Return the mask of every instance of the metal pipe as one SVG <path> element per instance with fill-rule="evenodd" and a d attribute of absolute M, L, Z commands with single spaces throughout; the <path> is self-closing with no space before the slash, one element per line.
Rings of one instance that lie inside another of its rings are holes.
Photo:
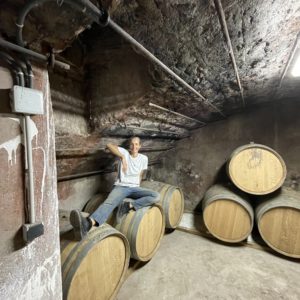
<path fill-rule="evenodd" d="M 47 56 L 33 51 L 17 45 L 9 42 L 5 40 L 2 38 L 0 38 L 0 46 L 4 47 L 4 48 L 19 52 L 20 53 L 31 56 L 31 57 L 41 61 L 48 62 L 48 58 Z M 59 61 L 55 61 L 55 66 L 59 67 L 63 69 L 68 70 L 70 69 L 70 66 L 67 64 L 63 62 Z"/>
<path fill-rule="evenodd" d="M 224 36 L 227 43 L 228 48 L 231 59 L 235 73 L 238 86 L 239 86 L 241 98 L 242 98 L 243 107 L 245 107 L 245 101 L 243 93 L 243 90 L 240 79 L 236 62 L 230 37 L 227 25 L 224 11 L 222 5 L 221 0 L 214 0 L 215 6 L 219 19 L 220 24 L 222 29 L 223 29 Z"/>
<path fill-rule="evenodd" d="M 17 41 L 19 45 L 24 47 L 24 43 L 22 37 L 22 33 L 26 16 L 34 7 L 37 7 L 47 2 L 58 2 L 55 0 L 30 0 L 26 2 L 26 3 L 22 8 L 22 9 L 18 15 L 16 23 L 17 29 Z M 96 22 L 98 21 L 99 23 L 99 17 L 101 16 L 101 12 L 99 10 L 99 14 L 97 18 L 97 15 L 96 17 L 94 12 L 90 10 L 86 10 L 86 6 L 85 1 L 63 0 L 63 3 L 67 3 L 71 5 L 77 10 L 85 13 Z"/>
<path fill-rule="evenodd" d="M 9 64 L 12 68 L 16 70 L 18 75 L 19 79 L 20 86 L 25 86 L 24 75 L 22 71 L 22 66 L 19 61 L 17 61 L 9 55 L 5 53 L 1 52 L 0 53 L 0 57 L 4 58 Z M 28 161 L 28 134 L 27 125 L 28 121 L 26 120 L 26 116 L 22 118 L 23 128 L 25 129 L 23 133 L 24 135 L 25 156 L 25 170 L 27 171 L 29 170 Z M 30 206 L 30 220 L 34 220 L 35 220 L 35 212 L 32 213 L 31 209 L 32 205 Z M 27 73 L 25 69 L 25 73 L 27 76 Z M 31 144 L 30 142 L 30 146 L 31 148 Z M 32 215 L 33 219 L 31 217 Z M 32 163 L 32 158 L 31 161 Z"/>
<path fill-rule="evenodd" d="M 291 63 L 293 59 L 295 54 L 298 47 L 298 43 L 300 39 L 300 31 L 297 35 L 296 39 L 292 48 L 287 62 L 285 66 L 281 76 L 280 79 L 279 85 L 278 87 L 280 88 L 282 84 L 284 78 Z"/>
<path fill-rule="evenodd" d="M 24 135 L 25 157 L 26 155 L 25 164 L 25 168 L 28 174 L 29 189 L 29 201 L 30 205 L 29 210 L 30 208 L 29 219 L 30 223 L 35 223 L 35 217 L 34 194 L 34 181 L 33 172 L 32 151 L 32 147 L 30 137 L 31 137 L 30 130 L 31 130 L 30 125 L 30 116 L 25 115 L 22 121 L 25 129 L 24 131 Z M 31 66 L 29 62 L 27 62 L 27 69 L 25 69 L 25 73 L 28 78 L 32 78 L 28 82 L 28 87 L 32 89 L 32 79 L 33 75 Z M 11 64 L 17 66 L 19 71 L 23 68 L 21 63 L 13 58 L 6 54 L 6 58 L 11 61 Z M 20 71 L 18 73 L 21 74 L 20 79 L 21 86 L 25 86 L 25 83 L 23 73 Z M 1 54 L 4 55 L 4 53 Z"/>
<path fill-rule="evenodd" d="M 117 172 L 113 169 L 103 170 L 88 172 L 76 174 L 63 176 L 57 178 L 58 183 L 59 182 L 82 178 L 97 175 L 110 173 Z M 161 161 L 160 159 L 157 160 L 155 160 L 149 161 L 148 166 L 154 165 L 162 162 Z"/>
<path fill-rule="evenodd" d="M 78 157 L 94 155 L 99 152 L 102 151 L 106 152 L 106 148 L 105 147 L 101 147 L 96 149 L 92 148 L 70 148 L 60 149 L 56 149 L 56 156 L 57 158 L 74 157 Z M 140 150 L 141 153 L 148 152 L 158 152 L 167 151 L 173 149 L 173 147 L 162 147 L 158 148 L 148 147 L 142 147 Z"/>
<path fill-rule="evenodd" d="M 113 170 L 98 170 L 100 171 L 96 171 L 81 173 L 72 175 L 62 176 L 57 178 L 57 180 L 58 182 L 70 180 L 74 179 L 78 179 L 80 178 L 92 176 L 102 174 L 108 173 L 112 173 L 115 171 Z"/>
<path fill-rule="evenodd" d="M 204 103 L 208 105 L 223 116 L 224 117 L 226 117 L 224 113 L 223 113 L 214 105 L 201 94 L 197 91 L 185 81 L 181 78 L 168 67 L 157 58 L 149 51 L 143 46 L 139 43 L 125 31 L 112 20 L 110 19 L 108 23 L 111 28 L 118 33 L 125 39 L 140 50 L 141 51 L 142 51 L 144 55 L 159 66 L 170 75 L 174 78 L 180 83 L 195 94 L 204 101 Z"/>
<path fill-rule="evenodd" d="M 151 106 L 167 112 L 173 114 L 190 120 L 194 122 L 196 122 L 203 125 L 205 125 L 207 124 L 201 121 L 190 117 L 177 112 L 171 110 L 158 105 L 153 103 L 149 102 L 149 106 Z"/>
<path fill-rule="evenodd" d="M 130 129 L 140 130 L 149 131 L 163 133 L 167 134 L 180 135 L 180 133 L 173 132 L 164 130 L 154 129 L 141 127 L 131 126 L 127 126 L 123 128 L 125 129 L 129 128 Z"/>
<path fill-rule="evenodd" d="M 21 67 L 20 67 L 10 55 L 4 52 L 0 51 L 0 58 L 6 62 L 6 63 L 10 65 L 16 75 L 15 80 L 18 84 L 19 85 L 24 86 L 25 82 L 24 81 L 24 74 Z"/>
<path fill-rule="evenodd" d="M 104 11 L 99 10 L 94 4 L 87 0 L 79 0 L 79 2 L 74 1 L 70 0 L 63 0 L 67 3 L 71 4 L 76 8 L 87 13 L 93 20 L 100 24 L 104 26 L 108 25 L 125 39 L 128 41 L 144 53 L 149 59 L 157 64 L 162 68 L 170 75 L 187 88 L 199 97 L 208 105 L 218 112 L 224 117 L 226 116 L 214 105 L 192 87 L 158 59 L 149 51 L 139 43 L 125 31 L 112 20 L 109 18 L 108 14 Z M 23 45 L 22 34 L 22 29 L 24 25 L 25 17 L 33 7 L 40 5 L 46 2 L 52 0 L 32 0 L 25 5 L 19 15 L 16 24 L 18 28 L 17 35 L 18 44 Z M 81 3 L 84 7 L 80 6 Z M 86 11 L 86 7 L 88 8 Z"/>
<path fill-rule="evenodd" d="M 207 99 L 201 94 L 197 91 L 185 81 L 181 78 L 173 71 L 163 63 L 157 58 L 148 50 L 142 45 L 138 42 L 111 19 L 109 17 L 108 19 L 108 26 L 109 26 L 131 44 L 138 48 L 145 56 L 158 65 L 170 75 L 174 78 L 180 83 L 191 91 L 203 100 L 205 104 L 211 107 L 216 111 L 222 115 L 224 117 L 226 117 L 224 113 L 223 113 L 214 105 Z M 99 14 L 100 10 L 92 3 L 88 0 L 80 0 L 83 2 L 87 5 L 88 9 L 91 9 L 95 14 Z"/>
<path fill-rule="evenodd" d="M 155 134 L 155 133 L 147 135 L 143 133 L 138 135 L 143 139 L 151 138 L 152 139 L 157 139 L 172 140 L 176 140 L 183 139 L 189 137 L 189 135 L 183 136 L 179 136 L 171 135 L 173 136 L 167 135 L 163 135 Z M 112 132 L 108 133 L 107 132 L 103 132 L 102 136 L 105 137 L 109 136 L 109 137 L 128 138 L 132 136 L 132 133 L 116 133 Z"/>
<path fill-rule="evenodd" d="M 7 54 L 2 52 L 2 56 L 3 55 L 5 54 L 8 60 L 9 59 L 11 62 L 13 67 L 14 65 L 17 70 L 18 74 L 17 73 L 18 77 L 19 80 L 17 85 L 23 86 L 27 85 L 25 83 L 24 75 L 28 78 L 27 68 L 23 62 L 15 58 L 14 58 Z M 25 163 L 25 168 L 26 172 L 28 168 L 27 154 L 26 137 L 25 122 L 25 118 L 24 115 L 21 119 L 23 131 L 25 132 L 23 132 L 25 155 L 24 154 L 25 158 L 24 161 Z"/>
<path fill-rule="evenodd" d="M 119 34 L 126 40 L 137 48 L 148 58 L 153 62 L 160 66 L 166 72 L 174 78 L 180 83 L 195 94 L 204 101 L 205 104 L 211 107 L 216 111 L 222 115 L 224 117 L 226 117 L 224 113 L 220 111 L 220 110 L 201 94 L 197 91 L 185 81 L 181 78 L 173 71 L 163 63 L 157 58 L 148 50 L 142 45 L 138 42 L 111 19 L 109 17 L 107 20 L 108 26 L 110 26 L 113 30 Z M 101 14 L 101 11 L 92 3 L 88 0 L 79 0 L 82 2 L 92 11 L 97 15 Z"/>
<path fill-rule="evenodd" d="M 33 167 L 32 150 L 32 146 L 30 136 L 31 138 L 30 117 L 27 115 L 25 115 L 25 119 L 26 137 L 27 154 L 28 170 L 29 193 L 29 202 L 30 206 L 29 221 L 32 224 L 36 223 L 35 222 L 35 207 L 34 188 L 34 184 Z"/>
<path fill-rule="evenodd" d="M 25 138 L 26 144 L 25 149 L 26 147 L 27 167 L 28 178 L 29 206 L 29 223 L 34 224 L 35 222 L 36 217 L 35 210 L 35 205 L 34 184 L 33 163 L 33 154 L 31 137 L 30 116 L 28 115 L 24 115 L 25 123 Z M 26 60 L 27 71 L 29 80 L 28 85 L 29 89 L 33 87 L 33 75 L 32 68 L 30 62 Z"/>

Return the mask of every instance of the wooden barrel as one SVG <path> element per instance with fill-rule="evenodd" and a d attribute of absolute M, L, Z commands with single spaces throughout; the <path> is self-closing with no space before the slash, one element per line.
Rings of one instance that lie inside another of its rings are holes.
<path fill-rule="evenodd" d="M 85 212 L 89 214 L 91 214 L 104 202 L 108 195 L 109 194 L 96 194 L 87 202 L 83 209 L 83 212 Z M 112 226 L 114 225 L 116 216 L 116 210 L 117 212 L 116 208 L 114 211 L 109 217 L 106 222 L 108 224 Z"/>
<path fill-rule="evenodd" d="M 131 257 L 137 260 L 142 261 L 148 261 L 153 257 L 157 250 L 159 246 L 164 233 L 165 227 L 165 223 L 164 218 L 163 211 L 160 205 L 156 204 L 151 207 L 145 207 L 140 209 L 136 211 L 132 210 L 127 214 L 122 217 L 119 223 L 115 224 L 115 228 L 124 234 L 127 238 L 129 242 L 130 247 Z"/>
<path fill-rule="evenodd" d="M 256 220 L 260 234 L 263 239 L 271 248 L 280 253 L 289 257 L 300 258 L 300 194 L 290 190 L 284 189 L 273 195 L 271 195 L 256 207 L 255 212 Z"/>
<path fill-rule="evenodd" d="M 91 198 L 86 204 L 83 209 L 83 211 L 88 213 L 90 214 L 94 212 L 100 205 L 100 204 L 104 202 L 108 194 L 97 194 L 91 197 Z"/>
<path fill-rule="evenodd" d="M 184 198 L 182 190 L 180 188 L 165 183 L 154 181 L 143 181 L 140 186 L 146 188 L 156 191 L 160 193 L 160 200 L 159 204 L 162 206 L 165 217 L 166 227 L 169 228 L 176 228 L 179 224 L 182 218 L 184 210 Z"/>
<path fill-rule="evenodd" d="M 263 195 L 271 193 L 281 187 L 286 177 L 286 167 L 284 162 L 280 155 L 272 149 L 263 145 L 251 143 L 252 144 L 245 145 L 238 148 L 232 153 L 227 165 L 227 173 L 234 184 L 240 189 L 245 192 L 256 195 Z"/>
<path fill-rule="evenodd" d="M 235 193 L 228 187 L 220 185 L 213 185 L 206 193 L 202 202 L 203 214 L 203 220 L 209 232 L 218 239 L 227 242 L 234 243 L 242 241 L 248 237 L 252 230 L 253 226 L 254 213 L 252 207 L 247 199 L 244 195 L 242 196 Z"/>
<path fill-rule="evenodd" d="M 62 271 L 63 293 L 63 298 L 68 300 L 91 299 L 97 299 L 101 300 L 110 299 L 114 297 L 121 285 L 128 267 L 129 261 L 129 245 L 126 237 L 115 229 L 105 224 L 97 228 L 92 229 L 86 237 L 81 241 L 77 242 L 73 240 L 72 232 L 61 236 L 61 255 Z"/>

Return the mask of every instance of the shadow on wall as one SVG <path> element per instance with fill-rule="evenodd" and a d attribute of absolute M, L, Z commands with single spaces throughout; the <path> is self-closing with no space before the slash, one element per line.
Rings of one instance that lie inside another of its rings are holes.
<path fill-rule="evenodd" d="M 10 89 L 0 89 L 0 100 L 1 98 L 0 107 L 0 114 L 11 114 L 10 101 L 9 92 L 10 94 Z"/>
<path fill-rule="evenodd" d="M 226 169 L 227 169 L 227 162 L 225 162 L 219 169 L 216 173 L 215 177 L 214 177 L 212 185 L 219 183 L 226 183 L 230 181 L 229 177 L 228 177 Z M 195 209 L 196 212 L 201 212 L 202 210 L 202 204 L 203 196 L 199 201 L 199 202 Z"/>

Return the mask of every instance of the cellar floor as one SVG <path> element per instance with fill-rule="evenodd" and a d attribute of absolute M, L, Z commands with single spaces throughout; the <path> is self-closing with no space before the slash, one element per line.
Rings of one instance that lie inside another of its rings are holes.
<path fill-rule="evenodd" d="M 161 242 L 160 248 L 152 260 L 133 272 L 126 280 L 120 290 L 117 297 L 118 300 L 177 299 L 290 299 L 300 299 L 300 261 L 293 260 L 265 251 L 245 246 L 227 246 L 206 238 L 178 230 L 165 235 Z"/>

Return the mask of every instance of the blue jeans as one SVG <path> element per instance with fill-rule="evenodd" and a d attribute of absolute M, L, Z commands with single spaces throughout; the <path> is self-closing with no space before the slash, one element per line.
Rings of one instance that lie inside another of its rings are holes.
<path fill-rule="evenodd" d="M 135 200 L 131 202 L 135 210 L 137 210 L 143 207 L 151 205 L 159 201 L 159 193 L 151 190 L 139 187 L 133 187 L 121 186 L 115 185 L 113 189 L 110 193 L 107 198 L 89 217 L 93 219 L 97 222 L 99 226 L 103 224 L 108 218 L 115 208 L 121 204 L 125 198 L 130 198 Z"/>

